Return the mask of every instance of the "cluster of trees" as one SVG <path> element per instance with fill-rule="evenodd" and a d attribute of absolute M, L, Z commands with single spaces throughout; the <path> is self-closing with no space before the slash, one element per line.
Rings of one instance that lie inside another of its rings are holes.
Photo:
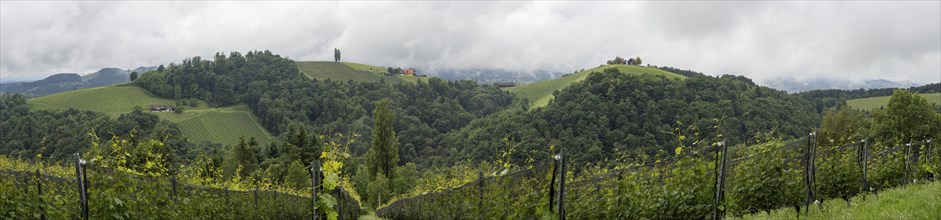
<path fill-rule="evenodd" d="M 456 152 L 450 161 L 475 160 L 487 160 L 493 157 L 493 153 L 507 145 L 505 139 L 518 143 L 516 164 L 531 158 L 547 158 L 549 145 L 564 149 L 573 163 L 582 165 L 616 159 L 620 157 L 638 157 L 672 153 L 674 147 L 681 143 L 688 146 L 701 137 L 720 137 L 730 143 L 741 143 L 750 141 L 757 133 L 774 130 L 788 137 L 795 137 L 805 133 L 819 121 L 819 116 L 810 110 L 810 103 L 786 93 L 757 85 L 747 78 L 727 75 L 719 77 L 691 77 L 684 80 L 667 78 L 660 76 L 622 74 L 611 68 L 602 73 L 591 73 L 586 80 L 554 93 L 555 99 L 544 108 L 530 110 L 520 106 L 471 123 L 459 132 L 447 136 L 442 143 L 450 143 Z"/>
<path fill-rule="evenodd" d="M 135 108 L 132 112 L 120 115 L 117 119 L 112 119 L 105 114 L 91 111 L 82 111 L 73 109 L 63 110 L 31 110 L 27 104 L 25 97 L 17 94 L 2 94 L 0 98 L 0 132 L 0 154 L 29 158 L 40 154 L 46 157 L 61 159 L 69 157 L 72 153 L 84 151 L 95 136 L 108 138 L 114 136 L 127 136 L 133 134 L 134 140 L 149 138 L 162 139 L 175 154 L 182 154 L 194 146 L 180 135 L 179 127 L 172 122 L 159 120 L 156 115 L 142 111 L 140 107 Z"/>
<path fill-rule="evenodd" d="M 897 88 L 882 88 L 880 89 L 867 89 L 845 90 L 831 89 L 806 91 L 794 94 L 797 96 L 811 101 L 814 105 L 814 110 L 821 114 L 829 109 L 839 108 L 845 105 L 847 100 L 862 98 L 882 96 L 891 96 Z M 908 91 L 922 93 L 934 93 L 941 92 L 941 83 L 933 83 L 916 87 L 908 88 Z M 940 107 L 937 111 L 941 111 Z"/>
<path fill-rule="evenodd" d="M 625 60 L 626 59 L 619 57 L 621 56 L 617 56 L 616 58 L 612 60 L 608 60 L 606 63 L 609 65 L 642 65 L 642 61 L 640 57 L 632 58 Z"/>
<path fill-rule="evenodd" d="M 280 138 L 263 147 L 251 140 L 246 140 L 221 152 L 205 153 L 209 165 L 223 169 L 225 178 L 267 179 L 300 187 L 304 186 L 303 181 L 291 181 L 319 155 L 324 136 L 337 133 L 352 134 L 366 134 L 378 132 L 375 126 L 380 115 L 384 117 L 383 125 L 392 125 L 387 131 L 397 135 L 394 141 L 373 139 L 386 135 L 360 137 L 348 147 L 352 157 L 345 159 L 344 171 L 360 182 L 358 191 L 363 194 L 372 193 L 383 198 L 410 191 L 409 182 L 415 182 L 418 167 L 447 163 L 454 148 L 442 140 L 445 135 L 458 130 L 471 121 L 502 110 L 514 102 L 514 96 L 493 86 L 477 84 L 471 81 L 446 81 L 435 78 L 413 84 L 372 83 L 349 81 L 345 82 L 309 79 L 298 72 L 293 61 L 270 53 L 255 51 L 243 55 L 233 52 L 228 57 L 218 53 L 213 61 L 202 60 L 199 56 L 184 60 L 180 65 L 172 64 L 165 68 L 143 74 L 135 83 L 159 96 L 181 100 L 191 104 L 193 100 L 203 100 L 212 106 L 247 104 L 265 128 Z M 396 144 L 383 151 L 399 156 L 380 169 L 375 164 L 375 158 L 366 155 L 374 150 L 377 142 Z M 367 114 L 381 108 L 389 109 L 373 116 Z M 383 179 L 389 184 L 379 188 Z M 378 104 L 375 100 L 387 100 Z"/>

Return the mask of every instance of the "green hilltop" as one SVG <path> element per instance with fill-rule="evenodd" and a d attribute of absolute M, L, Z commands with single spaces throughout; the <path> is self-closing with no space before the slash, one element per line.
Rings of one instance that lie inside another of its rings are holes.
<path fill-rule="evenodd" d="M 267 143 L 272 137 L 258 122 L 246 106 L 240 105 L 222 108 L 210 108 L 204 105 L 187 108 L 183 113 L 161 112 L 154 113 L 161 119 L 170 121 L 178 124 L 183 135 L 192 140 L 198 142 L 207 141 L 232 145 L 237 144 L 239 137 L 253 137 L 261 143 Z M 72 108 L 100 112 L 114 118 L 132 111 L 135 106 L 140 106 L 146 110 L 152 105 L 174 105 L 174 100 L 160 98 L 140 87 L 130 84 L 121 84 L 117 85 L 70 91 L 31 99 L 27 100 L 31 108 L 44 109 L 67 109 Z"/>
<path fill-rule="evenodd" d="M 378 82 L 381 80 L 391 83 L 415 83 L 424 79 L 424 77 L 402 76 L 387 76 L 383 75 L 388 71 L 386 67 L 375 66 L 366 64 L 347 62 L 313 61 L 298 61 L 296 64 L 299 71 L 310 78 L 323 80 L 328 79 L 338 81 L 347 81 L 351 80 L 359 82 Z"/>
<path fill-rule="evenodd" d="M 552 92 L 562 89 L 574 83 L 583 81 L 591 73 L 598 72 L 602 72 L 606 69 L 611 68 L 615 68 L 622 73 L 629 74 L 635 74 L 639 75 L 643 74 L 660 75 L 670 78 L 684 79 L 687 77 L 669 72 L 653 67 L 638 66 L 630 65 L 603 65 L 591 69 L 585 70 L 572 74 L 566 75 L 560 78 L 549 80 L 531 83 L 519 86 L 507 88 L 507 91 L 513 93 L 521 98 L 525 98 L 529 100 L 531 108 L 542 107 L 546 106 L 553 97 Z"/>
<path fill-rule="evenodd" d="M 881 96 L 877 97 L 873 97 L 856 99 L 848 100 L 846 102 L 847 106 L 857 110 L 867 111 L 875 109 L 886 106 L 890 100 L 891 96 Z M 930 93 L 926 94 L 918 94 L 926 99 L 930 103 L 934 103 L 937 105 L 941 105 L 941 93 Z"/>

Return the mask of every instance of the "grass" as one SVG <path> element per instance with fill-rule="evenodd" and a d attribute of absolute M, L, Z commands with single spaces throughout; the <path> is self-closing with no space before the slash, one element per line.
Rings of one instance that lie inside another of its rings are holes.
<path fill-rule="evenodd" d="M 389 70 L 385 67 L 376 66 L 365 64 L 356 63 L 350 62 L 340 62 L 343 64 L 355 70 L 366 71 L 382 75 L 388 71 Z"/>
<path fill-rule="evenodd" d="M 639 75 L 644 74 L 660 75 L 672 78 L 685 79 L 686 77 L 681 75 L 675 74 L 652 67 L 637 66 L 629 65 L 606 65 L 586 70 L 559 78 L 545 81 L 531 83 L 519 86 L 507 88 L 507 91 L 513 93 L 522 98 L 529 99 L 531 108 L 542 107 L 548 104 L 549 101 L 554 98 L 552 94 L 555 90 L 560 90 L 574 83 L 582 81 L 591 73 L 596 72 L 602 72 L 606 69 L 611 68 L 616 68 L 622 73 Z"/>
<path fill-rule="evenodd" d="M 203 105 L 186 108 L 183 113 L 162 112 L 154 113 L 161 119 L 177 123 L 180 127 L 183 136 L 197 142 L 207 141 L 231 145 L 238 143 L 238 138 L 242 136 L 248 137 L 255 137 L 259 143 L 264 144 L 271 140 L 271 135 L 261 126 L 248 108 L 243 105 L 221 108 L 210 108 Z M 131 112 L 135 106 L 140 106 L 146 110 L 150 105 L 167 104 L 176 104 L 173 100 L 160 98 L 137 86 L 130 84 L 117 85 L 79 90 L 61 93 L 31 99 L 27 100 L 30 107 L 36 109 L 48 109 L 59 110 L 71 108 L 101 112 L 106 114 L 112 118 Z"/>
<path fill-rule="evenodd" d="M 857 99 L 847 100 L 846 104 L 852 108 L 858 110 L 862 110 L 867 111 L 883 107 L 887 105 L 891 96 L 882 96 L 878 97 L 874 97 Z M 941 106 L 941 93 L 929 93 L 927 94 L 918 94 L 927 99 L 930 103 L 934 103 Z"/>
<path fill-rule="evenodd" d="M 338 81 L 347 81 L 351 80 L 361 82 L 378 82 L 381 80 L 392 83 L 403 83 L 406 82 L 396 77 L 387 77 L 382 74 L 387 71 L 385 68 L 363 64 L 344 62 L 340 63 L 336 62 L 322 61 L 305 61 L 303 62 L 297 62 L 296 64 L 300 72 L 313 79 L 328 79 Z"/>
<path fill-rule="evenodd" d="M 88 110 L 105 113 L 114 118 L 121 114 L 131 112 L 135 106 L 140 106 L 147 109 L 151 105 L 161 105 L 159 104 L 173 105 L 175 101 L 167 99 L 159 98 L 143 88 L 129 84 L 121 84 L 116 85 L 78 90 L 77 90 L 29 99 L 28 103 L 31 108 L 50 109 L 65 109 L 72 108 L 84 110 Z"/>
<path fill-rule="evenodd" d="M 812 204 L 809 213 L 809 219 L 941 219 L 941 180 L 929 183 L 913 184 L 904 187 L 894 188 L 881 192 L 877 196 L 870 194 L 864 200 L 861 195 L 850 199 L 850 205 L 840 199 L 830 200 L 824 203 L 823 209 Z M 796 211 L 792 208 L 775 209 L 769 214 L 763 213 L 747 216 L 743 219 L 796 219 Z"/>
<path fill-rule="evenodd" d="M 180 127 L 182 133 L 192 140 L 199 142 L 206 141 L 233 145 L 238 144 L 239 138 L 244 136 L 247 140 L 253 136 L 260 144 L 265 144 L 272 138 L 268 132 L 256 122 L 255 117 L 246 109 L 242 111 L 243 106 L 236 107 L 215 109 L 206 109 L 195 111 L 197 115 L 186 118 L 176 122 Z"/>

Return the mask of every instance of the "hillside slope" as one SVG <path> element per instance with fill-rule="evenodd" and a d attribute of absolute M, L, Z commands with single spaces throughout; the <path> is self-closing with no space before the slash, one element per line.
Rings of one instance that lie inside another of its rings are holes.
<path fill-rule="evenodd" d="M 847 100 L 846 104 L 850 107 L 857 110 L 868 111 L 882 107 L 888 104 L 889 100 L 892 96 L 880 96 L 878 97 L 873 97 Z M 920 96 L 926 98 L 928 102 L 933 103 L 937 105 L 941 105 L 941 93 L 929 93 L 927 94 L 920 94 Z"/>
<path fill-rule="evenodd" d="M 839 199 L 830 200 L 824 203 L 822 210 L 817 206 L 810 206 L 809 216 L 802 216 L 800 218 L 819 219 L 941 219 L 941 181 L 921 184 L 912 184 L 902 187 L 889 189 L 876 195 L 869 194 L 868 196 L 859 195 L 850 199 L 849 203 Z M 796 211 L 792 208 L 781 208 L 770 212 L 745 216 L 740 219 L 796 219 Z"/>
<path fill-rule="evenodd" d="M 544 107 L 553 97 L 552 93 L 556 90 L 562 89 L 574 83 L 583 81 L 588 75 L 594 72 L 602 72 L 606 69 L 611 68 L 617 68 L 620 72 L 628 74 L 635 74 L 639 75 L 644 74 L 661 75 L 670 78 L 677 78 L 684 79 L 687 77 L 672 73 L 657 68 L 640 66 L 626 65 L 605 65 L 568 75 L 566 75 L 560 78 L 538 82 L 531 83 L 515 87 L 508 88 L 507 91 L 513 93 L 522 98 L 525 98 L 529 100 L 531 108 L 540 107 Z"/>
<path fill-rule="evenodd" d="M 328 79 L 338 81 L 347 81 L 351 80 L 359 82 L 378 82 L 381 80 L 392 83 L 403 83 L 407 81 L 400 79 L 403 77 L 389 77 L 382 75 L 386 72 L 386 68 L 371 65 L 347 62 L 312 61 L 300 61 L 295 63 L 299 71 L 310 78 L 323 80 Z"/>
<path fill-rule="evenodd" d="M 240 136 L 254 137 L 261 143 L 266 143 L 271 139 L 271 135 L 256 122 L 255 118 L 246 106 L 238 106 L 222 108 L 210 108 L 203 106 L 187 109 L 181 114 L 166 112 L 155 113 L 160 119 L 172 121 L 180 125 L 181 133 L 195 142 L 207 141 L 226 144 L 236 144 Z M 129 84 L 116 85 L 65 92 L 31 99 L 27 100 L 31 108 L 44 109 L 66 109 L 71 108 L 101 112 L 114 118 L 132 111 L 135 106 L 140 106 L 146 110 L 150 105 L 171 105 L 176 103 L 172 100 L 160 98 L 137 86 Z"/>

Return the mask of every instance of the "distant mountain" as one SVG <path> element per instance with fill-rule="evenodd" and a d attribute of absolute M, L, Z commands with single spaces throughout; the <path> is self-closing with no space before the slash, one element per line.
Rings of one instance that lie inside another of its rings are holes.
<path fill-rule="evenodd" d="M 564 73 L 543 70 L 527 71 L 515 71 L 500 69 L 483 69 L 476 68 L 472 69 L 447 69 L 428 72 L 428 75 L 432 75 L 447 80 L 472 80 L 478 82 L 478 83 L 489 84 L 496 82 L 514 82 L 518 84 L 522 84 L 547 80 L 561 77 Z"/>
<path fill-rule="evenodd" d="M 920 85 L 909 81 L 891 81 L 882 79 L 870 80 L 829 79 L 819 78 L 815 79 L 799 80 L 791 78 L 781 78 L 779 79 L 766 80 L 763 84 L 773 88 L 784 90 L 790 92 L 797 92 L 824 89 L 839 89 L 844 90 L 867 89 L 890 88 L 906 88 Z"/>
<path fill-rule="evenodd" d="M 81 76 L 75 73 L 65 73 L 55 74 L 41 80 L 30 82 L 20 82 L 4 83 L 0 84 L 0 93 L 17 93 L 32 97 L 42 96 L 72 90 L 97 87 L 129 82 L 129 72 L 136 71 L 140 73 L 156 70 L 156 67 L 140 67 L 133 70 L 124 70 L 116 68 L 104 68 L 96 72 Z"/>

